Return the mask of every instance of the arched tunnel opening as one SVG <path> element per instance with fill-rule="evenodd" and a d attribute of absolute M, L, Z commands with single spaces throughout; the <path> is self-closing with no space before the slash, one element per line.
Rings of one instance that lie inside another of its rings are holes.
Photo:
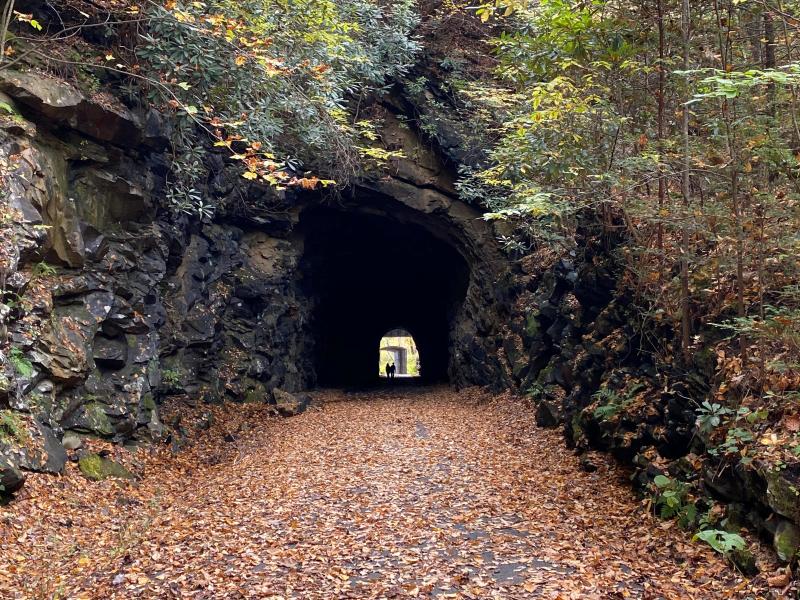
<path fill-rule="evenodd" d="M 400 328 L 394 328 L 383 335 L 379 344 L 378 376 L 387 378 L 402 377 L 421 377 L 421 363 L 418 351 L 412 335 L 407 330 Z"/>
<path fill-rule="evenodd" d="M 311 325 L 314 341 L 314 363 L 318 386 L 355 387 L 371 385 L 380 381 L 376 370 L 380 341 L 387 331 L 401 327 L 413 336 L 423 365 L 419 381 L 426 383 L 447 381 L 451 349 L 450 335 L 458 310 L 464 301 L 470 275 L 469 266 L 451 242 L 442 239 L 418 223 L 385 215 L 362 213 L 318 205 L 305 211 L 301 217 L 300 226 L 304 239 L 303 257 L 300 264 L 301 284 L 305 293 L 315 301 Z"/>

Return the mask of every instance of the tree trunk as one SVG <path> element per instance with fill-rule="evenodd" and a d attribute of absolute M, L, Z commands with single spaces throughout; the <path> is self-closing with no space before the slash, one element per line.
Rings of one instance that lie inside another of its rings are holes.
<path fill-rule="evenodd" d="M 658 68 L 657 115 L 658 174 L 658 204 L 657 237 L 656 244 L 659 256 L 659 282 L 663 282 L 665 253 L 664 250 L 664 233 L 663 220 L 665 216 L 667 185 L 663 162 L 664 154 L 665 90 L 666 85 L 665 58 L 665 29 L 663 0 L 657 0 L 656 8 L 657 12 L 658 46 L 659 61 Z"/>
<path fill-rule="evenodd" d="M 682 115 L 682 128 L 683 158 L 681 188 L 684 207 L 684 214 L 682 220 L 682 232 L 680 270 L 681 290 L 681 347 L 684 364 L 688 366 L 692 362 L 689 348 L 691 332 L 689 285 L 689 257 L 690 249 L 688 220 L 690 216 L 690 160 L 689 127 L 690 109 L 688 104 L 683 106 Z M 683 44 L 683 70 L 688 72 L 690 59 L 690 7 L 689 0 L 682 0 L 682 16 L 681 20 Z M 686 102 L 690 99 L 690 88 L 687 78 L 686 89 Z"/>

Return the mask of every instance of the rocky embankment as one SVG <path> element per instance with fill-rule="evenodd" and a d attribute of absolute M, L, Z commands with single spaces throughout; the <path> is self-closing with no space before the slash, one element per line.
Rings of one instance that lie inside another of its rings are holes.
<path fill-rule="evenodd" d="M 0 287 L 3 293 L 0 308 L 0 457 L 5 495 L 21 486 L 26 470 L 60 473 L 66 459 L 62 442 L 65 435 L 96 436 L 122 443 L 163 439 L 174 434 L 175 425 L 161 422 L 158 407 L 163 397 L 184 394 L 205 402 L 266 402 L 287 413 L 287 396 L 304 406 L 302 392 L 315 384 L 313 312 L 318 300 L 303 279 L 314 275 L 304 271 L 303 211 L 330 201 L 318 193 L 291 189 L 280 191 L 244 180 L 223 150 L 208 152 L 209 179 L 202 191 L 217 206 L 213 216 L 200 219 L 167 208 L 170 159 L 170 121 L 155 110 L 132 109 L 108 92 L 85 94 L 70 83 L 38 71 L 6 69 L 0 73 L 0 167 L 5 193 L 0 200 Z M 337 199 L 336 210 L 378 214 L 399 226 L 417 226 L 458 249 L 471 269 L 463 303 L 451 317 L 452 371 L 458 381 L 487 385 L 498 380 L 502 370 L 492 350 L 497 343 L 504 290 L 504 263 L 479 212 L 456 200 L 450 175 L 444 172 L 441 161 L 389 113 L 384 138 L 405 152 L 389 173 L 361 178 L 349 204 Z M 374 198 L 379 207 L 359 205 L 358 197 Z"/>
<path fill-rule="evenodd" d="M 180 426 L 161 422 L 158 406 L 162 396 L 186 394 L 206 402 L 267 402 L 291 414 L 308 402 L 299 393 L 315 383 L 313 314 L 315 299 L 302 284 L 303 238 L 295 231 L 303 210 L 321 198 L 245 184 L 221 153 L 212 153 L 206 192 L 221 206 L 214 219 L 197 220 L 164 210 L 169 162 L 169 123 L 156 111 L 133 110 L 105 92 L 90 97 L 65 82 L 40 73 L 7 71 L 0 73 L 0 170 L 4 193 L 0 200 L 0 346 L 4 352 L 0 380 L 0 483 L 6 496 L 22 486 L 26 470 L 60 473 L 66 460 L 65 436 L 98 436 L 121 443 L 166 438 Z M 657 474 L 682 480 L 701 493 L 728 505 L 727 516 L 769 538 L 783 559 L 792 560 L 800 543 L 800 472 L 758 462 L 734 465 L 710 458 L 696 426 L 697 407 L 710 396 L 716 363 L 712 350 L 697 352 L 688 370 L 656 363 L 637 324 L 639 311 L 621 284 L 612 244 L 586 227 L 571 255 L 532 254 L 510 269 L 475 209 L 459 201 L 443 160 L 386 113 L 386 144 L 406 152 L 390 173 L 359 182 L 361 190 L 398 203 L 405 212 L 400 222 L 418 224 L 456 248 L 471 268 L 464 304 L 452 315 L 450 376 L 458 383 L 518 388 L 532 397 L 541 426 L 563 426 L 569 445 L 604 449 L 635 469 L 635 480 L 646 488 Z M 391 219 L 390 209 L 367 208 Z M 238 210 L 246 196 L 248 211 Z"/>
<path fill-rule="evenodd" d="M 751 530 L 774 547 L 780 559 L 793 563 L 800 547 L 800 472 L 761 460 L 735 461 L 714 455 L 714 443 L 698 429 L 698 410 L 704 401 L 712 402 L 717 358 L 712 348 L 719 335 L 710 328 L 702 333 L 705 348 L 693 355 L 693 364 L 686 369 L 657 362 L 655 352 L 647 352 L 648 344 L 633 297 L 620 282 L 620 270 L 606 244 L 588 228 L 582 232 L 578 249 L 564 258 L 544 252 L 523 259 L 517 274 L 518 292 L 512 318 L 505 333 L 502 354 L 510 377 L 533 401 L 539 426 L 563 428 L 567 444 L 580 453 L 590 448 L 606 451 L 632 469 L 633 483 L 658 500 L 659 489 L 652 483 L 659 474 L 667 478 L 682 497 L 677 516 L 691 503 L 699 516 L 704 511 L 721 526 Z M 755 569 L 750 556 L 742 556 L 738 566 L 748 571 Z"/>
<path fill-rule="evenodd" d="M 294 299 L 296 247 L 267 233 L 214 223 L 197 223 L 165 212 L 162 207 L 168 162 L 168 123 L 158 112 L 129 110 L 108 93 L 88 97 L 68 83 L 41 73 L 5 70 L 0 77 L 0 168 L 4 193 L 0 199 L 0 288 L 0 342 L 3 358 L 0 376 L 0 471 L 6 495 L 22 485 L 25 470 L 60 472 L 66 459 L 62 441 L 65 431 L 123 441 L 165 438 L 168 433 L 158 416 L 158 401 L 166 394 L 188 393 L 216 403 L 226 394 L 248 401 L 276 401 L 271 390 L 299 391 L 309 383 L 299 350 L 304 334 L 303 307 Z M 221 163 L 210 186 L 220 195 L 234 193 L 230 175 Z"/>

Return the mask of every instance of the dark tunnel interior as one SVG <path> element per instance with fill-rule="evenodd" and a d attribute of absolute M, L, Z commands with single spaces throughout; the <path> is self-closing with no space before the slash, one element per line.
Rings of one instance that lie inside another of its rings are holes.
<path fill-rule="evenodd" d="M 389 330 L 401 328 L 411 333 L 418 347 L 421 366 L 421 381 L 427 383 L 447 380 L 450 346 L 450 329 L 456 312 L 464 300 L 469 279 L 469 267 L 457 250 L 420 225 L 382 216 L 352 212 L 317 206 L 304 212 L 300 224 L 306 240 L 301 264 L 302 285 L 315 302 L 312 326 L 315 345 L 315 365 L 318 385 L 352 387 L 369 385 L 378 381 L 377 368 L 380 338 Z"/>

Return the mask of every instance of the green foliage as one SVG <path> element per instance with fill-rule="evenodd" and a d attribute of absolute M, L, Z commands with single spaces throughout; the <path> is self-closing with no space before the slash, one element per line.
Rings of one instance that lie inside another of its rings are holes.
<path fill-rule="evenodd" d="M 752 93 L 753 89 L 767 85 L 776 85 L 793 86 L 800 83 L 800 63 L 792 63 L 783 66 L 779 69 L 750 69 L 743 71 L 733 71 L 729 72 L 716 69 L 706 69 L 686 71 L 675 71 L 674 74 L 688 76 L 699 74 L 708 75 L 697 83 L 698 91 L 689 102 L 689 104 L 705 100 L 734 99 L 743 94 Z"/>
<path fill-rule="evenodd" d="M 8 114 L 13 116 L 18 115 L 18 113 L 13 106 L 9 104 L 10 103 L 4 101 L 0 101 L 0 109 Z"/>
<path fill-rule="evenodd" d="M 738 455 L 742 450 L 744 445 L 755 440 L 753 435 L 750 431 L 737 427 L 727 430 L 724 442 L 715 448 L 709 448 L 709 453 L 713 455 L 723 454 Z"/>
<path fill-rule="evenodd" d="M 164 384 L 171 388 L 175 388 L 181 385 L 183 380 L 184 374 L 181 370 L 173 369 L 163 369 L 161 372 L 161 379 Z"/>
<path fill-rule="evenodd" d="M 187 187 L 183 185 L 178 185 L 166 191 L 167 205 L 175 211 L 191 216 L 196 216 L 203 220 L 209 220 L 214 216 L 215 208 L 213 204 L 204 200 L 202 193 L 193 187 Z M 202 162 L 192 163 L 187 169 L 186 157 L 182 156 L 173 162 L 173 173 L 181 177 L 190 173 L 200 178 L 203 168 Z M 185 183 L 191 179 L 183 179 Z"/>
<path fill-rule="evenodd" d="M 697 533 L 693 536 L 693 540 L 700 540 L 705 542 L 717 552 L 727 556 L 732 552 L 738 550 L 744 550 L 746 546 L 745 540 L 737 534 L 715 529 L 707 529 Z"/>
<path fill-rule="evenodd" d="M 768 419 L 769 412 L 763 409 L 753 410 L 747 407 L 739 407 L 736 411 L 705 400 L 698 410 L 697 426 L 701 433 L 708 435 L 721 425 L 726 425 L 724 441 L 716 446 L 709 447 L 707 451 L 713 456 L 727 455 L 740 457 L 741 462 L 749 462 L 746 449 L 747 445 L 756 439 L 749 427 Z"/>
<path fill-rule="evenodd" d="M 624 409 L 625 405 L 622 398 L 612 391 L 610 391 L 601 398 L 597 398 L 606 403 L 600 405 L 594 410 L 593 414 L 596 419 L 606 420 L 610 419 Z"/>
<path fill-rule="evenodd" d="M 535 382 L 530 385 L 526 391 L 526 395 L 533 400 L 537 400 L 545 396 L 545 386 L 537 382 Z"/>
<path fill-rule="evenodd" d="M 711 403 L 706 400 L 702 404 L 697 410 L 697 425 L 701 433 L 708 434 L 721 424 L 723 417 L 734 413 L 734 411 L 717 403 Z"/>
<path fill-rule="evenodd" d="M 657 365 L 691 369 L 700 353 L 706 353 L 705 370 L 717 369 L 715 396 L 697 410 L 697 428 L 712 453 L 753 460 L 756 454 L 780 453 L 796 446 L 796 435 L 780 436 L 778 423 L 771 423 L 784 448 L 754 443 L 767 428 L 759 425 L 800 401 L 800 262 L 800 185 L 799 64 L 791 51 L 800 39 L 791 14 L 751 3 L 733 1 L 724 6 L 709 2 L 691 2 L 685 15 L 681 3 L 660 3 L 657 11 L 640 4 L 559 0 L 531 2 L 490 0 L 476 7 L 481 20 L 503 20 L 493 43 L 497 61 L 493 91 L 483 90 L 472 98 L 476 105 L 504 107 L 491 132 L 496 135 L 484 159 L 460 170 L 457 188 L 461 198 L 484 208 L 486 220 L 499 221 L 500 244 L 515 257 L 547 245 L 562 255 L 590 239 L 616 247 L 617 282 L 626 289 L 641 319 L 636 326 L 642 351 L 652 354 Z M 620 401 L 613 399 L 596 407 L 595 417 L 609 420 L 620 412 Z M 757 406 L 747 414 L 734 413 L 728 406 Z"/>
<path fill-rule="evenodd" d="M 581 209 L 598 204 L 610 192 L 608 166 L 612 163 L 620 128 L 627 122 L 609 99 L 624 93 L 615 87 L 623 77 L 638 67 L 631 59 L 637 50 L 628 39 L 631 33 L 625 21 L 597 12 L 596 7 L 559 0 L 546 0 L 533 7 L 516 7 L 515 20 L 518 26 L 502 34 L 495 42 L 499 62 L 498 75 L 514 91 L 506 96 L 510 114 L 501 127 L 501 139 L 489 153 L 489 167 L 465 176 L 478 182 L 461 181 L 461 189 L 482 185 L 490 188 L 487 218 L 511 220 L 521 229 L 520 234 L 531 238 L 538 244 L 569 246 L 573 218 Z"/>
<path fill-rule="evenodd" d="M 418 21 L 411 0 L 404 0 L 384 6 L 363 0 L 289 0 L 281 3 L 270 0 L 212 0 L 206 3 L 180 2 L 168 8 L 153 5 L 149 14 L 151 22 L 137 53 L 168 85 L 151 87 L 148 99 L 171 108 L 177 122 L 170 203 L 176 211 L 208 217 L 214 212 L 213 202 L 203 196 L 205 138 L 230 149 L 231 157 L 242 162 L 245 178 L 281 187 L 298 184 L 309 187 L 319 181 L 296 175 L 310 168 L 330 175 L 344 184 L 358 171 L 359 128 L 353 126 L 349 105 L 351 100 L 381 89 L 409 67 L 419 47 L 412 33 Z"/>
<path fill-rule="evenodd" d="M 10 410 L 0 410 L 0 442 L 7 443 L 14 442 L 22 444 L 26 442 L 30 436 L 18 414 Z"/>
<path fill-rule="evenodd" d="M 18 22 L 28 23 L 34 30 L 40 31 L 43 29 L 42 25 L 33 16 L 29 14 L 25 14 L 14 10 L 14 13 Z"/>
<path fill-rule="evenodd" d="M 9 359 L 15 371 L 23 377 L 27 378 L 32 376 L 34 372 L 34 368 L 31 362 L 24 354 L 20 348 L 12 347 L 9 353 Z"/>
<path fill-rule="evenodd" d="M 35 264 L 32 269 L 32 274 L 34 278 L 50 277 L 58 274 L 56 268 L 50 265 L 46 261 L 42 261 Z"/>
<path fill-rule="evenodd" d="M 641 383 L 631 382 L 619 393 L 614 389 L 604 386 L 595 392 L 592 397 L 598 404 L 593 413 L 595 418 L 603 420 L 607 420 L 612 418 L 630 405 L 634 401 L 636 394 L 642 390 L 644 386 Z"/>
<path fill-rule="evenodd" d="M 776 306 L 768 304 L 763 307 L 764 314 L 744 317 L 733 317 L 728 322 L 714 324 L 717 328 L 728 332 L 732 336 L 740 336 L 744 335 L 752 339 L 769 343 L 778 342 L 800 352 L 800 307 L 790 306 Z M 800 293 L 791 285 L 783 289 L 778 297 L 787 301 L 792 304 L 800 298 Z M 784 371 L 796 369 L 800 366 L 796 363 L 791 364 L 781 361 L 773 364 L 775 369 Z"/>
<path fill-rule="evenodd" d="M 689 500 L 689 486 L 681 481 L 667 477 L 663 475 L 659 475 L 654 478 L 653 482 L 655 489 L 654 503 L 662 519 L 676 518 L 680 526 L 684 528 L 690 528 L 695 526 L 698 518 L 697 505 Z"/>

